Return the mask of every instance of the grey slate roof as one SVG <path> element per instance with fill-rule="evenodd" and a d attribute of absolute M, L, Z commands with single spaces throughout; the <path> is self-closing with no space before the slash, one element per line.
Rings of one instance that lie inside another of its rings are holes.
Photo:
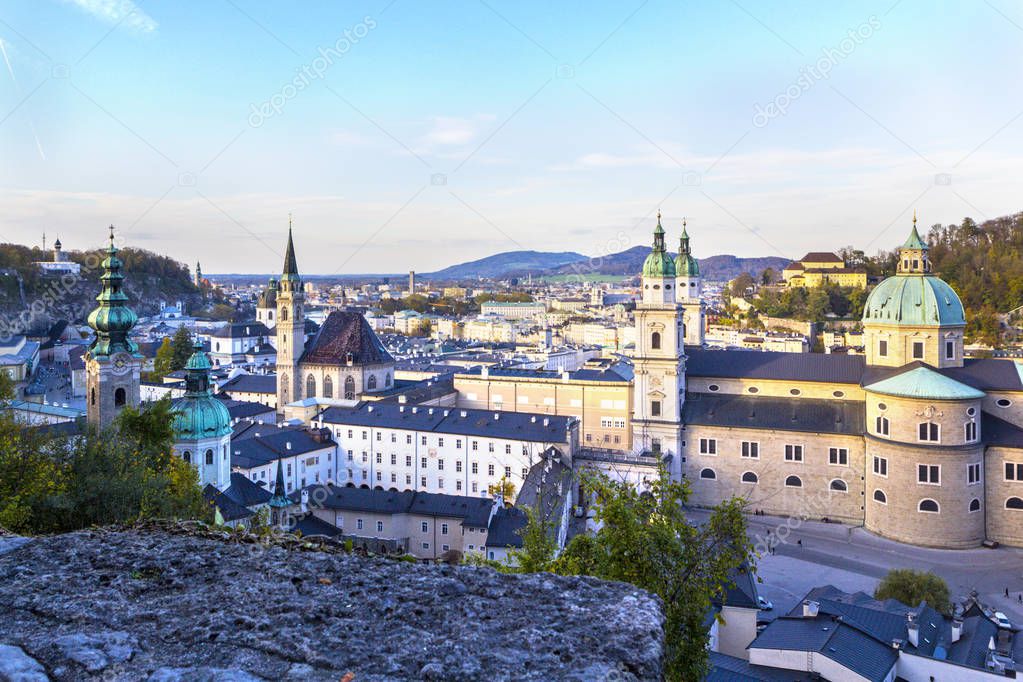
<path fill-rule="evenodd" d="M 386 514 L 416 514 L 430 516 L 462 519 L 462 525 L 483 528 L 487 527 L 494 501 L 488 498 L 450 495 L 408 491 L 401 492 L 331 485 L 307 485 L 310 499 L 326 509 Z M 301 498 L 301 491 L 295 491 L 289 496 L 296 504 Z"/>
<path fill-rule="evenodd" d="M 222 493 L 240 506 L 251 507 L 267 503 L 271 496 L 270 491 L 252 481 L 242 473 L 232 472 L 230 480 L 230 486 Z"/>
<path fill-rule="evenodd" d="M 688 376 L 707 378 L 734 378 L 765 379 L 852 384 L 860 384 L 865 364 L 865 356 L 811 353 L 798 353 L 720 350 L 694 348 L 687 351 L 686 371 Z"/>
<path fill-rule="evenodd" d="M 354 407 L 329 407 L 317 417 L 325 424 L 366 427 L 430 431 L 435 433 L 538 442 L 560 443 L 566 441 L 568 426 L 573 417 L 524 413 L 475 410 L 393 404 L 389 402 L 366 402 Z"/>
<path fill-rule="evenodd" d="M 275 413 L 274 409 L 263 404 L 249 401 L 240 401 L 224 397 L 222 393 L 216 396 L 228 410 L 232 420 L 249 418 L 260 415 Z"/>
<path fill-rule="evenodd" d="M 262 322 L 254 321 L 231 323 L 213 332 L 211 336 L 217 338 L 235 338 L 266 337 L 270 335 L 270 331 Z"/>
<path fill-rule="evenodd" d="M 869 680 L 883 682 L 898 660 L 898 652 L 891 647 L 890 643 L 883 643 L 852 625 L 828 616 L 808 618 L 786 616 L 777 619 L 768 625 L 760 635 L 749 645 L 749 649 L 776 649 L 794 651 L 813 652 L 824 656 Z"/>
<path fill-rule="evenodd" d="M 605 369 L 595 369 L 585 368 L 569 372 L 568 373 L 571 380 L 603 382 L 627 382 L 633 378 L 633 367 L 625 363 L 618 363 Z M 527 378 L 540 378 L 552 380 L 560 379 L 562 374 L 558 371 L 493 367 L 488 370 L 489 376 L 494 377 Z M 482 375 L 482 368 L 478 366 L 458 373 L 465 375 Z"/>
<path fill-rule="evenodd" d="M 307 514 L 296 522 L 292 530 L 299 533 L 303 536 L 317 536 L 336 537 L 341 535 L 341 530 L 332 524 L 317 517 L 312 514 Z"/>
<path fill-rule="evenodd" d="M 239 520 L 254 516 L 255 513 L 242 504 L 235 501 L 212 485 L 208 484 L 203 490 L 203 496 L 207 503 L 214 505 L 219 511 L 222 518 L 227 522 Z"/>
<path fill-rule="evenodd" d="M 519 531 L 527 525 L 527 516 L 523 510 L 513 507 L 500 507 L 490 521 L 487 537 L 486 546 L 494 548 L 520 548 L 524 545 Z"/>
<path fill-rule="evenodd" d="M 276 375 L 263 375 L 243 374 L 233 378 L 228 381 L 221 387 L 221 391 L 229 394 L 232 392 L 259 393 L 276 395 L 277 389 Z"/>
<path fill-rule="evenodd" d="M 688 425 L 720 426 L 736 428 L 768 429 L 787 431 L 862 435 L 865 430 L 865 404 L 858 401 L 834 401 L 811 399 L 772 397 L 752 397 L 703 393 L 687 393 L 683 410 L 683 422 Z"/>
<path fill-rule="evenodd" d="M 299 456 L 308 453 L 334 447 L 334 442 L 330 440 L 325 441 L 317 440 L 309 431 L 302 429 L 277 429 L 268 425 L 256 425 L 251 436 L 232 437 L 231 448 L 231 466 L 246 469 L 264 465 L 283 458 Z M 255 431 L 260 429 L 266 431 L 255 436 Z"/>
<path fill-rule="evenodd" d="M 810 674 L 797 671 L 783 670 L 756 665 L 752 665 L 746 660 L 711 651 L 708 656 L 711 669 L 708 675 L 704 678 L 704 682 L 802 682 L 814 679 Z"/>

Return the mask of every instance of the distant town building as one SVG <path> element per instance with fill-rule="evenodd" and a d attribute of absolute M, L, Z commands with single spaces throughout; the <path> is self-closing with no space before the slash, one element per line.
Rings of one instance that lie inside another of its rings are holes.
<path fill-rule="evenodd" d="M 75 275 L 79 275 L 81 268 L 80 264 L 70 261 L 67 254 L 62 249 L 62 245 L 59 237 L 54 243 L 52 252 L 53 256 L 53 261 L 42 261 L 35 263 L 45 275 L 52 275 L 57 276 L 69 273 Z"/>
<path fill-rule="evenodd" d="M 867 275 L 865 270 L 858 268 L 851 268 L 836 254 L 828 252 L 812 252 L 806 254 L 803 258 L 788 265 L 782 272 L 782 276 L 786 284 L 790 287 L 816 287 L 828 284 L 833 284 L 845 287 L 865 288 L 867 283 Z"/>

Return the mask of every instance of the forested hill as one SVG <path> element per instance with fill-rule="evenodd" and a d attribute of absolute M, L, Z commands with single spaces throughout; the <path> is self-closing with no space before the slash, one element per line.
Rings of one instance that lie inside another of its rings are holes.
<path fill-rule="evenodd" d="M 52 252 L 16 244 L 0 244 L 0 313 L 6 316 L 16 315 L 40 300 L 46 311 L 38 314 L 40 304 L 36 304 L 36 324 L 63 318 L 81 322 L 95 305 L 95 296 L 99 293 L 101 269 L 98 265 L 107 255 L 102 251 L 66 251 L 68 259 L 81 265 L 81 279 L 77 281 L 44 275 L 34 263 L 52 260 Z M 118 255 L 124 263 L 125 289 L 131 300 L 131 307 L 141 315 L 156 313 L 162 300 L 169 303 L 180 299 L 190 304 L 198 300 L 198 290 L 194 287 L 188 267 L 170 258 L 143 249 L 123 248 Z"/>

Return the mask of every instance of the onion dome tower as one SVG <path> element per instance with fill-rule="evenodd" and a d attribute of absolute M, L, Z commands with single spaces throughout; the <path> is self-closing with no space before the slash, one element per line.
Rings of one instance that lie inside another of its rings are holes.
<path fill-rule="evenodd" d="M 117 256 L 118 250 L 114 243 L 114 228 L 111 224 L 107 256 L 102 262 L 101 291 L 96 298 L 98 305 L 89 315 L 88 324 L 94 331 L 94 338 L 86 354 L 87 411 L 89 423 L 101 428 L 107 427 L 125 406 L 138 407 L 140 400 L 140 373 L 143 360 L 136 344 L 128 337 L 138 318 L 128 305 L 129 298 L 123 290 L 124 276 L 121 271 L 123 263 Z"/>
<path fill-rule="evenodd" d="M 896 275 L 886 279 L 873 290 L 866 301 L 863 318 L 867 364 L 898 367 L 919 360 L 938 368 L 963 366 L 963 341 L 966 322 L 962 303 L 953 289 L 932 272 L 928 246 L 918 232 L 914 213 L 912 231 L 899 251 L 899 261 Z"/>
<path fill-rule="evenodd" d="M 232 428 L 230 414 L 222 402 L 212 394 L 210 379 L 211 363 L 201 344 L 197 342 L 193 353 L 184 367 L 186 392 L 184 396 L 173 402 L 175 443 L 175 453 L 197 468 L 200 486 L 212 485 L 222 491 L 230 486 L 230 443 Z"/>
<path fill-rule="evenodd" d="M 705 316 L 704 304 L 701 298 L 701 280 L 698 260 L 692 255 L 686 221 L 684 218 L 678 257 L 676 261 L 676 294 L 683 307 L 684 341 L 687 346 L 702 346 L 704 342 Z"/>

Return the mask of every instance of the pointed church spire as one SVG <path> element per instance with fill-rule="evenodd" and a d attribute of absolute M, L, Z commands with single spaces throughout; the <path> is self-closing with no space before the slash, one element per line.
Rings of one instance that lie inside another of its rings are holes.
<path fill-rule="evenodd" d="M 283 459 L 278 459 L 278 463 L 273 495 L 268 502 L 269 507 L 277 509 L 288 507 L 291 503 L 286 493 L 283 468 Z"/>
<path fill-rule="evenodd" d="M 298 277 L 298 271 L 294 248 L 291 220 L 289 215 L 289 227 L 288 240 L 284 262 L 283 274 L 283 278 Z"/>
<path fill-rule="evenodd" d="M 687 230 L 687 223 L 684 217 L 682 221 L 683 228 L 680 240 L 680 248 L 679 255 L 690 255 L 689 237 Z"/>

